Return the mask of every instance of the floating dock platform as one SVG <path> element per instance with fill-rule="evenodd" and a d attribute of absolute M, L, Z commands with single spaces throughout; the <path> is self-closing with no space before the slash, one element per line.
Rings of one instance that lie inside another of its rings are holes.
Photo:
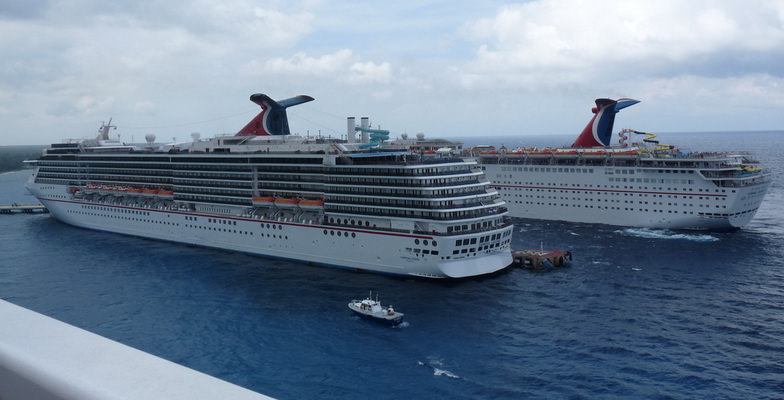
<path fill-rule="evenodd" d="M 515 249 L 512 251 L 513 261 L 513 265 L 531 269 L 550 269 L 565 266 L 571 263 L 572 259 L 572 253 L 568 251 L 560 250 L 532 249 Z"/>
<path fill-rule="evenodd" d="M 10 205 L 0 205 L 0 214 L 8 214 L 25 213 L 29 214 L 36 213 L 48 213 L 48 210 L 42 205 L 20 205 L 15 203 Z"/>

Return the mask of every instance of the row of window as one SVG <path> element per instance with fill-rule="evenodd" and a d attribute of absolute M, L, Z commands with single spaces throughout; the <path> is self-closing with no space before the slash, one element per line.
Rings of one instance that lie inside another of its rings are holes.
<path fill-rule="evenodd" d="M 566 207 L 592 209 L 607 210 L 618 210 L 642 212 L 664 213 L 693 215 L 696 211 L 667 209 L 669 210 L 659 209 L 638 208 L 630 207 L 621 207 L 611 206 L 575 204 L 561 203 L 526 201 L 528 202 L 516 202 L 514 203 L 524 204 L 532 206 Z M 716 206 L 716 208 L 726 208 L 726 206 Z M 709 207 L 708 205 L 703 207 Z"/>
<path fill-rule="evenodd" d="M 137 160 L 133 158 L 95 157 L 84 158 L 77 161 L 64 161 L 45 157 L 38 164 L 43 167 L 62 168 L 63 171 L 78 172 L 102 172 L 127 174 L 137 172 L 143 175 L 173 174 L 180 176 L 200 176 L 217 172 L 234 172 L 233 176 L 239 178 L 251 173 L 255 169 L 261 174 L 272 172 L 277 173 L 289 173 L 297 175 L 310 174 L 321 175 L 326 173 L 336 176 L 356 175 L 361 176 L 373 175 L 380 176 L 428 176 L 473 174 L 466 164 L 402 168 L 391 166 L 365 168 L 354 166 L 345 166 L 323 167 L 321 158 L 307 162 L 300 166 L 294 166 L 283 164 L 279 166 L 271 166 L 269 162 L 275 163 L 281 159 L 267 160 L 246 160 L 237 164 L 237 159 L 211 158 L 200 160 L 209 162 L 197 163 L 166 157 L 162 160 L 158 159 Z M 261 161 L 260 165 L 254 165 L 254 161 Z M 306 164 L 319 164 L 315 167 Z"/>
<path fill-rule="evenodd" d="M 491 214 L 496 210 L 486 208 L 469 210 L 463 209 L 448 211 L 426 211 L 414 209 L 406 209 L 376 206 L 367 206 L 365 207 L 347 204 L 325 204 L 325 210 L 329 212 L 333 212 L 354 214 L 383 216 L 387 217 L 418 218 L 436 220 L 450 220 L 476 218 Z"/>
<path fill-rule="evenodd" d="M 508 245 L 510 241 L 508 240 L 506 241 L 498 242 L 482 245 L 475 248 L 469 248 L 455 249 L 452 253 L 453 255 L 460 254 L 474 253 L 480 251 L 484 251 L 491 250 Z"/>
<path fill-rule="evenodd" d="M 475 195 L 485 193 L 483 184 L 478 183 L 474 185 L 462 185 L 458 187 L 440 188 L 418 188 L 414 189 L 402 187 L 382 187 L 329 185 L 329 193 L 366 195 L 404 197 L 453 197 Z"/>
<path fill-rule="evenodd" d="M 452 186 L 479 183 L 477 175 L 445 178 L 423 178 L 419 179 L 405 178 L 397 178 L 393 176 L 354 177 L 344 176 L 340 176 L 326 176 L 324 180 L 324 184 L 335 185 L 339 184 L 348 185 L 392 186 L 401 187 L 429 187 Z"/>
<path fill-rule="evenodd" d="M 693 192 L 696 190 L 692 187 L 677 188 L 675 187 L 657 187 L 621 185 L 604 185 L 557 183 L 527 182 L 516 182 L 507 181 L 503 182 L 498 182 L 499 189 L 518 190 L 530 190 L 554 192 L 559 192 L 571 190 L 575 193 L 578 191 L 585 192 L 590 192 L 605 193 L 609 190 L 626 191 L 661 191 L 676 192 L 680 191 L 685 192 Z M 697 188 L 697 193 L 727 193 L 727 189 L 719 188 L 713 189 L 701 188 Z M 527 186 L 507 187 L 500 186 L 504 184 L 526 185 Z M 680 183 L 673 180 L 666 180 L 661 183 Z M 736 193 L 736 189 L 730 189 L 730 193 Z M 627 182 L 619 180 L 624 178 L 617 178 L 616 182 Z"/>
<path fill-rule="evenodd" d="M 696 181 L 689 179 L 666 179 L 644 178 L 618 178 L 610 177 L 607 179 L 611 182 L 647 183 L 656 184 L 654 183 L 665 184 L 670 184 L 693 185 Z"/>

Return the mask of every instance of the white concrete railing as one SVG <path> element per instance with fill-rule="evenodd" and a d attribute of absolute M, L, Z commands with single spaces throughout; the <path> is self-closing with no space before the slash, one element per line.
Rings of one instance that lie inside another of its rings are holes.
<path fill-rule="evenodd" d="M 4 301 L 0 299 L 0 400 L 50 400 L 179 399 L 196 400 L 207 399 L 258 400 L 271 398 L 166 360 Z"/>

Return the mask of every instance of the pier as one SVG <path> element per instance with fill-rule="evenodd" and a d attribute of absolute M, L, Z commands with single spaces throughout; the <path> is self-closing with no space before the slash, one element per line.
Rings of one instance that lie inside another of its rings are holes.
<path fill-rule="evenodd" d="M 28 214 L 39 213 L 48 213 L 48 210 L 42 205 L 21 205 L 14 203 L 10 205 L 0 205 L 0 214 L 11 214 L 24 213 Z"/>

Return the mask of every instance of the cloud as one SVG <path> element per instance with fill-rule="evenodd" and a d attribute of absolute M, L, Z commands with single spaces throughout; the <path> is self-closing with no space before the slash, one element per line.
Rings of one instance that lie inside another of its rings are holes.
<path fill-rule="evenodd" d="M 40 17 L 48 6 L 50 0 L 29 0 L 25 1 L 5 0 L 0 0 L 0 19 L 4 18 L 17 19 L 31 19 Z"/>
<path fill-rule="evenodd" d="M 390 82 L 392 73 L 390 62 L 384 62 L 379 63 L 368 61 L 361 61 L 350 49 L 341 49 L 331 53 L 314 57 L 301 52 L 287 58 L 278 57 L 261 62 L 257 60 L 252 61 L 244 68 L 247 73 L 262 76 L 268 75 L 285 76 L 300 76 L 320 78 L 327 78 L 354 84 L 386 84 Z"/>
<path fill-rule="evenodd" d="M 739 57 L 755 57 L 781 61 L 784 54 L 784 7 L 780 2 L 764 1 L 752 4 L 729 1 L 701 2 L 682 2 L 675 0 L 662 0 L 654 2 L 628 2 L 572 0 L 543 0 L 503 7 L 495 16 L 481 19 L 465 27 L 464 34 L 479 44 L 472 62 L 455 69 L 458 81 L 466 88 L 509 86 L 534 90 L 553 85 L 587 84 L 650 77 L 672 76 L 680 71 L 698 75 L 733 74 L 732 70 L 723 67 L 728 60 L 735 60 Z M 744 74 L 762 72 L 770 63 L 736 70 Z M 784 70 L 780 69 L 775 74 L 783 74 Z"/>
<path fill-rule="evenodd" d="M 388 84 L 391 80 L 391 65 L 387 62 L 380 63 L 380 64 L 372 62 L 356 62 L 349 67 L 349 71 L 351 74 L 348 78 L 349 82 L 361 84 L 371 84 L 375 83 L 380 84 Z"/>
<path fill-rule="evenodd" d="M 444 133 L 451 136 L 518 132 L 568 132 L 580 125 L 596 97 L 635 97 L 645 102 L 622 118 L 667 110 L 669 118 L 647 121 L 681 130 L 712 128 L 705 124 L 722 122 L 722 129 L 752 121 L 757 128 L 781 126 L 780 107 L 784 100 L 784 2 L 770 0 L 728 1 L 680 1 L 554 0 L 459 2 L 424 0 L 415 4 L 336 3 L 319 0 L 229 0 L 222 2 L 195 0 L 187 5 L 157 0 L 125 2 L 31 0 L 27 2 L 0 1 L 0 111 L 4 131 L 31 132 L 18 140 L 57 134 L 54 138 L 35 140 L 42 143 L 94 131 L 93 123 L 113 116 L 122 129 L 163 127 L 203 131 L 205 135 L 235 131 L 259 110 L 246 97 L 258 91 L 280 98 L 305 92 L 319 101 L 290 110 L 293 131 L 305 119 L 313 122 L 311 129 L 342 131 L 344 115 L 368 115 L 391 129 Z M 694 120 L 693 115 L 719 115 L 726 117 Z M 170 137 L 173 133 L 158 131 L 159 137 Z"/>

